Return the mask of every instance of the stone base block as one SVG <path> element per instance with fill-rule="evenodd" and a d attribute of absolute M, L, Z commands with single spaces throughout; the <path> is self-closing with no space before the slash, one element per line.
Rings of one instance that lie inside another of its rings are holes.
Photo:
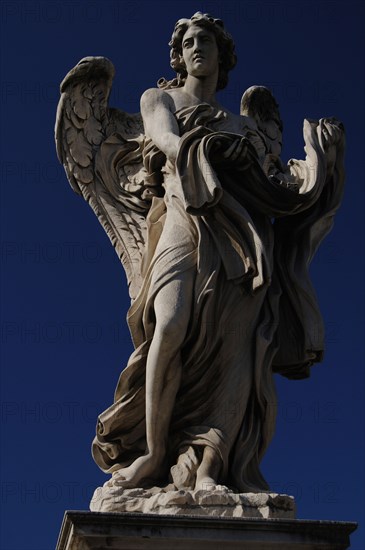
<path fill-rule="evenodd" d="M 234 550 L 343 550 L 350 547 L 349 535 L 357 528 L 355 523 L 343 522 L 279 519 L 260 519 L 158 515 L 154 514 L 108 513 L 69 511 L 65 515 L 56 550 Z"/>

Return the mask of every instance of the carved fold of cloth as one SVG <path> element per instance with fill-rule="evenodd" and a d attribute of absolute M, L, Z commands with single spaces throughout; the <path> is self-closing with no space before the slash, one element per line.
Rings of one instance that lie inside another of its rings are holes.
<path fill-rule="evenodd" d="M 221 458 L 223 466 L 218 480 L 243 492 L 267 490 L 268 486 L 260 471 L 259 464 L 274 431 L 276 399 L 273 378 L 273 370 L 295 379 L 307 376 L 311 364 L 321 359 L 323 351 L 323 326 L 315 295 L 308 274 L 308 265 L 320 242 L 331 227 L 333 216 L 341 198 L 343 177 L 341 150 L 332 177 L 326 177 L 326 158 L 319 131 L 312 125 L 306 122 L 305 133 L 307 161 L 292 161 L 290 170 L 300 184 L 300 189 L 282 185 L 278 178 L 268 178 L 262 170 L 252 145 L 247 141 L 245 151 L 234 163 L 226 161 L 218 154 L 241 136 L 225 131 L 224 113 L 205 104 L 183 109 L 176 113 L 182 135 L 175 170 L 168 162 L 156 169 L 156 159 L 161 157 L 153 147 L 146 147 L 144 162 L 148 171 L 163 178 L 164 198 L 154 198 L 148 216 L 148 239 L 144 259 L 144 283 L 128 314 L 128 321 L 135 348 L 116 388 L 114 404 L 100 415 L 93 447 L 93 457 L 102 470 L 112 472 L 131 463 L 146 452 L 145 401 L 145 379 L 146 361 L 155 326 L 154 299 L 162 287 L 186 270 L 194 271 L 194 292 L 183 305 L 191 310 L 188 332 L 182 350 L 182 380 L 176 399 L 170 426 L 168 463 L 171 468 L 189 447 L 194 449 L 198 461 L 205 446 L 213 448 Z"/>

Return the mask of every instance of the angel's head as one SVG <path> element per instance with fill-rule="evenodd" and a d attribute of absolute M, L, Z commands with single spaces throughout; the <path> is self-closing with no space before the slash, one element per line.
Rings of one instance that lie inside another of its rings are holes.
<path fill-rule="evenodd" d="M 170 54 L 170 64 L 177 74 L 177 78 L 167 83 L 163 78 L 159 83 L 160 88 L 183 86 L 188 74 L 186 64 L 183 57 L 183 39 L 188 30 L 192 27 L 199 27 L 206 30 L 215 37 L 216 44 L 219 52 L 217 90 L 225 88 L 228 82 L 228 72 L 235 67 L 237 61 L 233 39 L 226 31 L 222 20 L 214 18 L 208 14 L 197 12 L 189 19 L 182 19 L 178 20 L 175 26 L 169 46 L 171 47 Z"/>

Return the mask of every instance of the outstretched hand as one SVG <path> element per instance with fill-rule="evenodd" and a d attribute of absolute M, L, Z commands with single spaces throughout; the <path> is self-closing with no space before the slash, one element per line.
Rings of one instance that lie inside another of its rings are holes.
<path fill-rule="evenodd" d="M 319 124 L 319 129 L 322 133 L 322 137 L 325 148 L 327 148 L 340 142 L 343 136 L 344 132 L 344 127 L 342 123 L 336 119 L 332 117 L 333 118 L 326 118 L 320 119 Z"/>
<path fill-rule="evenodd" d="M 327 160 L 327 174 L 331 175 L 333 171 L 335 164 L 339 145 L 341 144 L 344 138 L 344 127 L 342 123 L 333 117 L 331 118 L 326 118 L 320 119 L 317 130 L 325 152 Z"/>

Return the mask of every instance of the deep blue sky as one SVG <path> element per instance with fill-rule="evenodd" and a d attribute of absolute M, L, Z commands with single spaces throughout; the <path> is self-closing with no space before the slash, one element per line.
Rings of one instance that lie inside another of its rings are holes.
<path fill-rule="evenodd" d="M 53 132 L 59 81 L 85 55 L 104 55 L 113 61 L 117 70 L 111 104 L 130 112 L 139 110 L 139 96 L 162 76 L 170 77 L 168 41 L 176 20 L 202 10 L 222 18 L 235 39 L 239 62 L 225 91 L 220 94 L 220 101 L 236 113 L 243 90 L 256 83 L 270 86 L 279 102 L 284 123 L 284 158 L 303 158 L 302 124 L 304 117 L 336 116 L 344 122 L 347 131 L 346 192 L 334 229 L 320 249 L 311 269 L 327 328 L 327 348 L 324 363 L 315 367 L 309 380 L 298 382 L 277 378 L 279 409 L 276 436 L 264 460 L 263 469 L 274 490 L 295 494 L 300 518 L 363 521 L 364 513 L 364 265 L 364 43 L 363 39 L 364 3 L 351 1 L 227 1 L 223 2 L 91 1 L 5 1 L 1 2 L 2 38 L 1 96 L 2 120 L 1 204 L 2 304 L 2 403 L 1 407 L 2 473 L 2 519 L 1 550 L 51 550 L 55 544 L 65 509 L 87 509 L 93 489 L 107 479 L 93 462 L 89 451 L 97 415 L 111 403 L 117 378 L 132 349 L 125 321 L 128 302 L 124 273 L 108 240 L 92 211 L 73 193 L 55 156 Z M 352 537 L 354 549 L 365 550 L 363 529 Z"/>

